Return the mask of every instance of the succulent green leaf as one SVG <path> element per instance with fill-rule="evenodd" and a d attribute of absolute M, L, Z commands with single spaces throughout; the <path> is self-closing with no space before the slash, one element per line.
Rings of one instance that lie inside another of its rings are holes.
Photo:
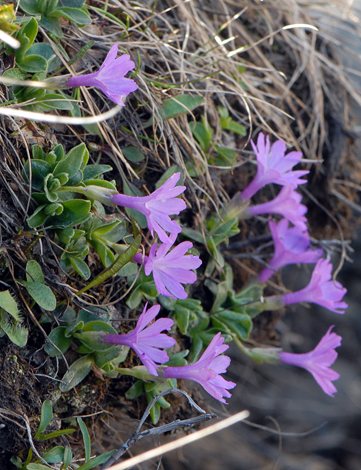
<path fill-rule="evenodd" d="M 69 179 L 73 177 L 79 170 L 84 168 L 87 162 L 89 157 L 89 153 L 84 143 L 79 145 L 70 150 L 60 162 L 56 166 L 53 171 L 54 177 L 61 173 L 65 173 L 69 175 Z"/>
<path fill-rule="evenodd" d="M 19 313 L 18 307 L 16 302 L 10 293 L 8 289 L 7 291 L 4 291 L 0 292 L 0 308 L 4 309 L 7 313 L 11 315 L 17 322 L 21 322 L 22 318 Z"/>
<path fill-rule="evenodd" d="M 69 7 L 65 7 L 63 8 L 59 8 L 53 12 L 51 13 L 51 17 L 62 17 L 74 22 L 80 26 L 90 24 L 91 22 L 91 18 L 87 12 L 83 10 L 76 8 Z"/>
<path fill-rule="evenodd" d="M 36 439 L 40 438 L 39 437 L 45 430 L 50 423 L 52 419 L 52 416 L 53 412 L 51 403 L 49 401 L 45 400 L 42 405 L 40 422 L 39 427 L 34 437 Z"/>
<path fill-rule="evenodd" d="M 72 337 L 66 337 L 65 333 L 67 328 L 63 326 L 60 326 L 53 329 L 47 337 L 53 342 L 47 342 L 44 349 L 49 356 L 54 357 L 63 357 L 59 351 L 59 350 L 64 354 L 68 349 L 72 341 Z M 57 349 L 51 344 L 54 343 L 58 348 Z"/>
<path fill-rule="evenodd" d="M 51 311 L 55 310 L 56 306 L 56 300 L 55 296 L 52 291 L 49 287 L 39 282 L 25 281 L 20 281 L 26 288 L 28 293 L 38 305 L 44 309 L 44 310 Z"/>
<path fill-rule="evenodd" d="M 26 275 L 27 281 L 32 282 L 39 282 L 44 284 L 45 282 L 41 267 L 38 262 L 37 263 L 35 260 L 31 260 L 27 262 L 26 269 Z"/>
<path fill-rule="evenodd" d="M 194 136 L 197 140 L 201 147 L 204 152 L 207 153 L 211 145 L 213 135 L 213 131 L 209 124 L 202 116 L 202 122 L 197 122 L 191 121 L 189 124 L 192 132 Z"/>
<path fill-rule="evenodd" d="M 32 73 L 42 72 L 46 72 L 47 70 L 48 65 L 47 60 L 42 57 L 38 55 L 27 55 L 26 57 L 17 62 L 18 67 L 25 72 Z"/>
<path fill-rule="evenodd" d="M 63 462 L 64 458 L 64 447 L 62 446 L 56 446 L 44 454 L 43 457 L 45 461 L 51 464 L 54 463 L 59 463 Z"/>
<path fill-rule="evenodd" d="M 163 102 L 160 112 L 160 117 L 164 120 L 166 120 L 177 117 L 190 112 L 203 103 L 203 97 L 197 95 L 191 94 L 186 94 L 184 95 L 179 95 L 175 97 L 167 99 Z M 145 127 L 150 126 L 153 122 L 153 117 L 146 123 Z"/>
<path fill-rule="evenodd" d="M 93 180 L 97 178 L 104 173 L 112 170 L 112 168 L 110 165 L 92 164 L 91 165 L 87 165 L 84 169 L 83 174 L 83 179 L 85 183 L 88 180 Z"/>
<path fill-rule="evenodd" d="M 89 355 L 81 358 L 72 363 L 69 369 L 65 374 L 60 385 L 60 389 L 62 392 L 66 392 L 70 390 L 80 383 L 84 378 L 88 375 L 92 368 L 94 363 L 94 359 Z"/>
<path fill-rule="evenodd" d="M 136 381 L 125 394 L 126 399 L 130 400 L 138 398 L 142 393 L 144 389 L 144 382 L 140 380 Z"/>
<path fill-rule="evenodd" d="M 77 199 L 78 200 L 74 200 L 66 201 L 62 202 L 63 212 L 58 216 L 50 217 L 47 223 L 55 228 L 65 228 L 80 224 L 85 221 L 88 217 L 91 207 L 91 202 L 89 201 Z"/>
<path fill-rule="evenodd" d="M 43 16 L 38 24 L 59 38 L 62 37 L 62 29 L 61 24 L 58 18 L 52 17 L 47 17 Z"/>
<path fill-rule="evenodd" d="M 85 455 L 85 463 L 86 463 L 90 460 L 91 452 L 91 442 L 89 433 L 85 424 L 81 417 L 77 417 L 77 421 L 79 426 L 82 433 L 84 445 Z"/>
<path fill-rule="evenodd" d="M 121 149 L 123 154 L 129 162 L 136 163 L 143 161 L 145 157 L 144 156 L 142 152 L 135 147 L 131 146 L 124 148 Z"/>
<path fill-rule="evenodd" d="M 77 470 L 90 470 L 95 467 L 102 464 L 108 460 L 116 451 L 116 449 L 111 451 L 110 451 L 92 459 L 88 462 L 80 466 Z"/>

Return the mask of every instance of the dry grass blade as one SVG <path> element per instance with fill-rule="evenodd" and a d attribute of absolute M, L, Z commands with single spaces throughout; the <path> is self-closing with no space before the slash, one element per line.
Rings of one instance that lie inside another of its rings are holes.
<path fill-rule="evenodd" d="M 18 117 L 31 120 L 33 121 L 44 122 L 59 124 L 78 125 L 84 125 L 95 124 L 104 121 L 113 117 L 122 109 L 122 106 L 117 105 L 109 111 L 94 116 L 88 117 L 70 117 L 52 115 L 18 109 L 11 107 L 0 107 L 0 115 L 11 117 Z"/>
<path fill-rule="evenodd" d="M 120 463 L 112 466 L 108 470 L 124 470 L 166 453 L 184 446 L 185 445 L 195 442 L 222 430 L 245 419 L 249 416 L 249 412 L 245 410 L 234 415 L 208 427 L 186 436 L 151 450 Z"/>

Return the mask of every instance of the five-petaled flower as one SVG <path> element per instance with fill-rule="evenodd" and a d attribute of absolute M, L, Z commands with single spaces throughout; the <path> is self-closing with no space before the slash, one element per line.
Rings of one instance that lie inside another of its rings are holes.
<path fill-rule="evenodd" d="M 302 158 L 302 152 L 291 152 L 285 156 L 286 148 L 285 142 L 281 140 L 277 140 L 271 147 L 269 136 L 265 137 L 263 133 L 258 134 L 257 147 L 251 139 L 252 146 L 257 158 L 257 173 L 254 179 L 243 191 L 241 195 L 243 200 L 249 200 L 256 192 L 267 184 L 274 183 L 282 186 L 286 185 L 296 189 L 299 184 L 304 184 L 308 181 L 299 178 L 309 173 L 309 171 L 303 170 L 291 171 L 294 166 L 299 163 Z"/>
<path fill-rule="evenodd" d="M 214 337 L 211 342 L 197 362 L 193 364 L 181 367 L 166 367 L 163 372 L 165 378 L 188 379 L 198 383 L 212 396 L 218 400 L 226 404 L 224 397 L 228 398 L 232 395 L 227 391 L 234 388 L 237 384 L 225 380 L 220 374 L 225 373 L 231 361 L 228 356 L 220 355 L 228 349 L 228 346 L 223 344 L 224 339 L 219 332 Z"/>
<path fill-rule="evenodd" d="M 90 74 L 74 76 L 68 79 L 66 86 L 70 87 L 87 86 L 92 86 L 102 89 L 100 90 L 114 102 L 121 106 L 125 106 L 124 99 L 132 92 L 136 91 L 138 87 L 134 80 L 125 78 L 126 74 L 135 67 L 134 62 L 130 60 L 130 55 L 124 54 L 117 58 L 118 48 L 118 42 L 112 46 L 112 47 L 102 65 L 98 71 Z"/>
<path fill-rule="evenodd" d="M 277 270 L 286 265 L 302 263 L 315 263 L 321 257 L 322 253 L 321 249 L 316 250 L 308 249 L 310 243 L 309 234 L 296 227 L 289 227 L 289 223 L 287 219 L 282 219 L 277 225 L 274 221 L 269 221 L 269 225 L 274 243 L 274 254 L 267 267 L 262 270 L 258 277 L 260 282 L 266 282 L 273 274 Z"/>
<path fill-rule="evenodd" d="M 162 364 L 168 362 L 169 358 L 166 352 L 157 348 L 170 348 L 176 343 L 175 339 L 165 334 L 160 333 L 165 330 L 170 330 L 174 322 L 172 319 L 164 318 L 159 319 L 147 327 L 147 326 L 157 315 L 160 309 L 160 305 L 155 305 L 147 311 L 147 303 L 142 313 L 139 318 L 135 329 L 129 333 L 123 335 L 119 334 L 109 334 L 103 337 L 103 341 L 108 344 L 114 344 L 128 346 L 136 352 L 140 359 L 147 369 L 150 374 L 157 376 L 157 366 L 155 362 Z"/>
<path fill-rule="evenodd" d="M 169 237 L 171 243 L 167 244 L 165 243 L 161 244 L 157 251 L 157 245 L 155 242 L 152 246 L 148 257 L 145 262 L 145 273 L 148 277 L 153 272 L 153 278 L 159 294 L 175 298 L 182 299 L 188 298 L 182 284 L 192 284 L 196 281 L 197 277 L 191 270 L 196 269 L 203 263 L 198 256 L 190 255 L 185 254 L 194 245 L 188 241 L 181 243 L 169 251 L 175 241 L 177 235 L 173 234 Z"/>
<path fill-rule="evenodd" d="M 331 396 L 338 391 L 332 383 L 339 378 L 339 374 L 330 368 L 330 367 L 335 361 L 338 355 L 335 349 L 341 345 L 342 338 L 335 333 L 331 333 L 333 326 L 331 326 L 314 350 L 304 354 L 297 354 L 282 352 L 280 353 L 281 362 L 301 367 L 310 372 L 323 391 L 330 396 Z"/>
<path fill-rule="evenodd" d="M 277 214 L 281 215 L 290 221 L 294 225 L 304 232 L 308 229 L 306 225 L 307 219 L 303 216 L 307 211 L 307 207 L 301 203 L 302 195 L 293 190 L 291 186 L 284 186 L 276 197 L 271 201 L 257 205 L 248 207 L 243 214 L 250 216 L 265 214 Z"/>
<path fill-rule="evenodd" d="M 112 195 L 112 202 L 118 205 L 137 210 L 146 216 L 148 227 L 153 237 L 155 231 L 163 243 L 170 243 L 170 240 L 165 231 L 177 234 L 181 232 L 181 228 L 176 221 L 170 219 L 169 215 L 177 215 L 186 208 L 185 202 L 177 197 L 186 190 L 186 186 L 175 186 L 180 178 L 180 173 L 175 173 L 158 189 L 148 196 L 140 197 L 136 197 L 119 194 Z"/>
<path fill-rule="evenodd" d="M 345 302 L 340 302 L 346 293 L 347 291 L 338 281 L 331 280 L 332 274 L 332 265 L 329 259 L 320 259 L 316 264 L 309 283 L 305 288 L 295 292 L 283 295 L 283 301 L 285 305 L 296 304 L 296 303 L 305 302 L 315 303 L 324 307 L 336 313 L 342 314 L 348 306 Z"/>

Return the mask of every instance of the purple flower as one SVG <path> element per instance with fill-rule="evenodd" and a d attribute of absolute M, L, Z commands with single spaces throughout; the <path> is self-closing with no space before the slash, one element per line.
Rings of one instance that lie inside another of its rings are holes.
<path fill-rule="evenodd" d="M 332 383 L 339 378 L 339 374 L 330 368 L 330 367 L 335 361 L 338 355 L 334 349 L 340 346 L 342 338 L 335 333 L 331 333 L 333 326 L 331 326 L 314 350 L 304 354 L 297 354 L 280 352 L 281 362 L 301 367 L 310 372 L 323 391 L 330 396 L 331 396 L 338 391 Z"/>
<path fill-rule="evenodd" d="M 81 75 L 69 78 L 65 86 L 73 87 L 84 86 L 92 86 L 100 88 L 102 92 L 118 105 L 125 106 L 124 101 L 125 97 L 129 95 L 133 91 L 137 90 L 138 86 L 133 79 L 124 78 L 127 73 L 135 67 L 134 62 L 130 60 L 130 56 L 126 54 L 117 58 L 118 48 L 118 43 L 116 43 L 111 48 L 105 60 L 100 68 L 97 72 L 85 75 Z"/>
<path fill-rule="evenodd" d="M 252 146 L 257 158 L 257 173 L 255 178 L 241 194 L 242 200 L 249 200 L 256 192 L 267 184 L 274 183 L 282 186 L 287 185 L 295 189 L 300 184 L 308 182 L 299 178 L 309 173 L 309 171 L 300 170 L 298 171 L 290 171 L 295 165 L 299 163 L 302 158 L 302 152 L 291 152 L 285 156 L 286 148 L 286 144 L 281 140 L 277 140 L 270 148 L 270 141 L 269 136 L 265 137 L 263 133 L 258 134 L 257 147 L 251 139 Z"/>
<path fill-rule="evenodd" d="M 198 256 L 184 254 L 194 245 L 190 242 L 182 242 L 170 251 L 169 251 L 173 244 L 176 238 L 177 234 L 173 234 L 169 237 L 171 243 L 165 244 L 161 244 L 157 251 L 157 245 L 155 242 L 152 246 L 148 257 L 145 263 L 145 273 L 148 277 L 153 272 L 153 278 L 159 294 L 175 298 L 182 299 L 187 298 L 187 294 L 181 284 L 193 284 L 197 278 L 196 274 L 190 270 L 197 269 L 202 263 Z"/>
<path fill-rule="evenodd" d="M 103 339 L 104 343 L 128 346 L 136 352 L 140 359 L 147 369 L 150 374 L 157 376 L 157 367 L 155 362 L 162 364 L 168 362 L 169 359 L 166 351 L 162 351 L 156 348 L 171 348 L 177 341 L 165 334 L 161 334 L 161 331 L 170 329 L 174 323 L 172 319 L 164 318 L 159 319 L 147 327 L 147 326 L 157 315 L 160 309 L 160 305 L 155 305 L 147 311 L 147 303 L 142 313 L 139 318 L 135 329 L 129 333 L 123 335 L 113 334 L 106 335 Z"/>
<path fill-rule="evenodd" d="M 184 192 L 186 188 L 185 186 L 175 186 L 180 178 L 180 173 L 175 173 L 158 189 L 148 196 L 140 197 L 127 196 L 122 194 L 116 194 L 112 196 L 112 202 L 115 204 L 137 210 L 146 216 L 148 227 L 153 237 L 155 231 L 163 243 L 170 243 L 170 240 L 165 231 L 176 234 L 181 232 L 181 228 L 176 222 L 171 220 L 169 215 L 178 214 L 187 207 L 185 203 L 182 199 L 177 198 L 180 194 Z"/>
<path fill-rule="evenodd" d="M 307 211 L 307 207 L 301 204 L 302 196 L 291 188 L 290 186 L 284 186 L 276 197 L 276 198 L 271 201 L 254 206 L 249 207 L 247 210 L 250 215 L 271 214 L 279 214 L 286 218 L 294 225 L 303 231 L 307 231 L 306 223 L 307 219 L 303 216 Z"/>
<path fill-rule="evenodd" d="M 224 340 L 219 332 L 213 339 L 199 360 L 193 364 L 181 367 L 168 367 L 163 370 L 165 378 L 187 379 L 192 380 L 198 383 L 211 395 L 218 400 L 226 404 L 224 397 L 228 398 L 232 395 L 227 391 L 234 388 L 236 384 L 226 380 L 218 374 L 225 373 L 231 361 L 229 357 L 224 355 L 220 356 L 223 352 L 227 350 L 229 346 L 223 344 Z"/>
<path fill-rule="evenodd" d="M 342 314 L 348 306 L 345 302 L 338 302 L 343 298 L 347 291 L 339 282 L 331 280 L 332 265 L 329 259 L 320 259 L 315 266 L 311 279 L 308 285 L 303 289 L 293 293 L 285 294 L 283 297 L 284 304 L 287 305 L 303 302 L 315 303 L 324 307 L 336 313 Z"/>
<path fill-rule="evenodd" d="M 310 245 L 309 234 L 296 227 L 289 228 L 289 223 L 287 219 L 282 219 L 277 225 L 274 221 L 269 221 L 269 225 L 272 235 L 274 243 L 274 254 L 272 260 L 268 263 L 269 267 L 264 268 L 259 275 L 259 281 L 266 282 L 273 274 L 276 271 L 282 267 L 290 264 L 305 263 L 315 263 L 323 253 L 321 249 L 316 250 L 308 249 L 309 245 Z"/>

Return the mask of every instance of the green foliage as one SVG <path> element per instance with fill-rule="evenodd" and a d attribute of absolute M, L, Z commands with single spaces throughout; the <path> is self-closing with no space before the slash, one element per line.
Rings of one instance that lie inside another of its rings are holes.
<path fill-rule="evenodd" d="M 38 23 L 35 18 L 28 18 L 14 35 L 14 37 L 20 41 L 21 45 L 18 49 L 12 49 L 9 45 L 6 49 L 7 54 L 14 54 L 16 61 L 16 68 L 23 73 L 50 73 L 56 69 L 61 63 L 59 58 L 57 57 L 50 44 L 46 43 L 39 43 L 33 44 L 38 32 Z M 31 93 L 31 89 L 26 89 L 28 93 Z M 12 76 L 8 73 L 5 73 L 5 76 Z"/>
<path fill-rule="evenodd" d="M 202 122 L 197 122 L 191 121 L 189 124 L 193 134 L 203 151 L 206 153 L 208 152 L 211 146 L 213 134 L 213 131 L 209 124 L 203 116 L 201 116 Z"/>
<path fill-rule="evenodd" d="M 242 136 L 246 136 L 246 130 L 245 130 L 244 126 L 240 125 L 229 116 L 229 113 L 227 109 L 223 107 L 219 106 L 217 108 L 220 117 L 221 127 L 226 130 L 228 130 Z"/>
<path fill-rule="evenodd" d="M 147 301 L 154 302 L 157 296 L 158 296 L 158 292 L 153 280 L 152 276 L 146 276 L 143 268 L 142 268 L 138 277 L 136 280 L 131 293 L 126 302 L 127 306 L 132 309 L 137 308 L 143 299 L 143 295 Z M 137 274 L 133 274 L 135 275 L 128 276 L 128 284 L 132 285 Z"/>
<path fill-rule="evenodd" d="M 175 97 L 166 99 L 163 103 L 161 107 L 160 113 L 160 117 L 164 120 L 171 119 L 188 113 L 192 111 L 203 103 L 203 97 L 197 95 L 191 94 L 184 95 L 179 95 Z M 149 127 L 154 122 L 152 117 L 143 127 Z"/>
<path fill-rule="evenodd" d="M 78 188 L 80 191 L 88 186 L 103 188 L 106 186 L 111 190 L 115 191 L 115 186 L 111 183 L 106 182 L 100 178 L 103 173 L 110 170 L 107 165 L 88 165 L 89 153 L 84 144 L 80 144 L 65 154 L 62 146 L 58 145 L 47 154 L 38 145 L 32 146 L 32 158 L 30 162 L 25 162 L 23 176 L 37 192 L 33 192 L 33 197 L 38 204 L 37 208 L 27 220 L 29 226 L 34 229 L 47 222 L 47 225 L 57 229 L 67 229 L 88 220 L 92 201 L 74 198 Z M 81 259 L 87 255 L 82 252 L 80 256 L 74 255 L 63 260 L 66 267 L 72 266 L 84 277 L 87 273 L 82 263 L 77 263 L 74 258 Z M 76 242 L 76 234 L 73 234 L 72 240 L 69 239 L 70 251 L 77 253 L 80 249 Z"/>
<path fill-rule="evenodd" d="M 151 383 L 144 383 L 145 393 L 146 391 L 146 396 L 148 404 L 152 401 L 153 398 L 161 392 L 166 390 L 170 388 L 176 388 L 176 379 L 168 379 L 165 383 L 161 384 L 155 383 L 157 382 Z M 163 397 L 160 397 L 150 410 L 150 415 L 153 425 L 157 424 L 159 420 L 161 411 L 162 408 L 166 409 L 171 406 L 167 400 Z"/>
<path fill-rule="evenodd" d="M 91 19 L 85 6 L 85 0 L 20 0 L 20 8 L 27 14 L 41 18 L 39 24 L 55 36 L 62 37 L 62 30 L 59 18 L 64 18 L 81 26 L 91 23 Z"/>
<path fill-rule="evenodd" d="M 206 279 L 205 284 L 215 296 L 213 305 L 211 311 L 211 321 L 215 331 L 219 331 L 223 334 L 237 337 L 239 340 L 244 341 L 248 339 L 252 329 L 252 318 L 262 311 L 257 306 L 259 300 L 263 293 L 262 286 L 259 284 L 250 285 L 237 294 L 233 289 L 233 273 L 231 267 L 227 265 L 225 267 L 225 273 L 221 282 L 217 283 Z"/>
<path fill-rule="evenodd" d="M 21 347 L 25 346 L 27 342 L 28 334 L 28 330 L 21 325 L 22 321 L 22 318 L 19 312 L 18 307 L 16 302 L 8 290 L 6 291 L 0 292 L 0 336 L 6 334 L 13 343 Z"/>
<path fill-rule="evenodd" d="M 49 311 L 53 311 L 56 307 L 56 299 L 53 293 L 49 287 L 45 285 L 45 280 L 40 266 L 35 260 L 31 260 L 27 262 L 26 269 L 26 281 L 22 280 L 19 280 L 20 283 L 25 286 L 28 293 L 39 306 L 45 310 Z"/>
<path fill-rule="evenodd" d="M 174 320 L 179 329 L 182 334 L 187 334 L 188 330 L 197 319 L 198 313 L 203 311 L 201 303 L 199 300 L 189 298 L 185 299 L 174 299 L 170 297 L 163 296 L 159 296 L 159 298 L 161 305 L 171 312 L 171 316 Z"/>
<path fill-rule="evenodd" d="M 144 156 L 142 152 L 135 147 L 131 146 L 124 148 L 121 149 L 123 154 L 126 158 L 129 161 L 133 163 L 138 163 L 144 160 Z"/>

